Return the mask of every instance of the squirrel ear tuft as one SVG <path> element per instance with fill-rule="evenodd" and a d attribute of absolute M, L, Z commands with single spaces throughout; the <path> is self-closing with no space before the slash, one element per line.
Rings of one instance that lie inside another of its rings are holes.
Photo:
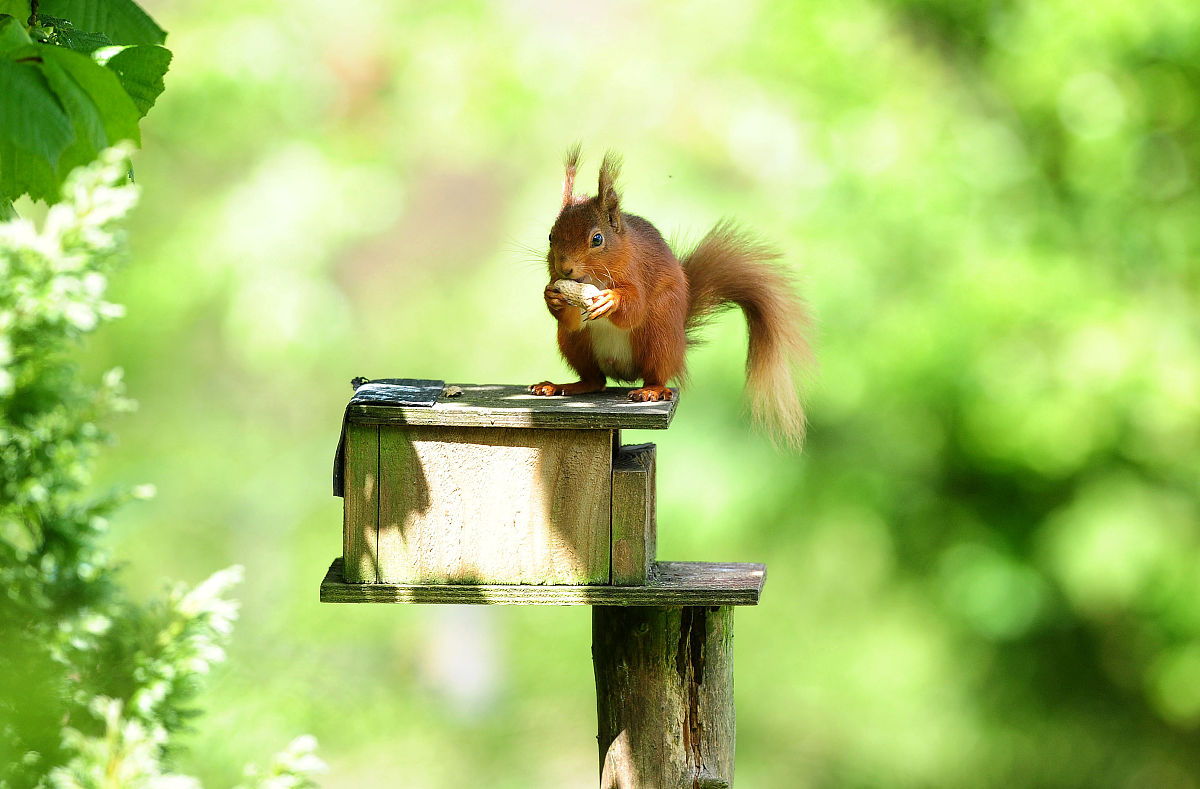
<path fill-rule="evenodd" d="M 581 155 L 581 142 L 576 142 L 567 149 L 564 157 L 565 175 L 563 187 L 562 209 L 577 201 L 574 195 L 574 182 Z"/>
<path fill-rule="evenodd" d="M 620 155 L 610 150 L 605 155 L 600 168 L 598 186 L 598 193 L 601 210 L 605 213 L 610 224 L 617 232 L 621 232 L 621 220 L 620 197 L 615 187 L 615 182 L 620 172 L 622 161 Z"/>

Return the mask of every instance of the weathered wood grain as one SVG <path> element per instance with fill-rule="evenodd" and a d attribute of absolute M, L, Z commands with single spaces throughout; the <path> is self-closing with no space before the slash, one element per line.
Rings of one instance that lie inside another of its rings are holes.
<path fill-rule="evenodd" d="M 656 549 L 655 444 L 622 447 L 614 456 L 612 490 L 612 566 L 611 583 L 619 586 L 644 585 L 654 562 Z"/>
<path fill-rule="evenodd" d="M 335 559 L 320 586 L 320 601 L 334 603 L 557 605 L 644 606 L 708 606 L 757 605 L 767 575 L 765 564 L 751 563 L 658 562 L 646 585 L 629 587 L 576 585 L 565 586 L 450 584 L 352 584 L 345 581 L 341 559 Z"/>
<path fill-rule="evenodd" d="M 379 427 L 372 425 L 349 424 L 346 428 L 343 478 L 344 488 L 343 552 L 346 578 L 350 583 L 374 583 L 377 579 L 376 555 L 379 496 Z"/>
<path fill-rule="evenodd" d="M 432 408 L 380 403 L 349 404 L 346 413 L 348 421 L 366 424 L 393 424 L 566 429 L 663 429 L 669 427 L 679 395 L 669 401 L 640 403 L 628 400 L 629 388 L 611 388 L 599 393 L 574 396 L 541 397 L 531 394 L 526 387 L 511 385 L 475 385 L 461 384 L 462 394 L 454 398 L 440 397 Z"/>
<path fill-rule="evenodd" d="M 390 583 L 608 584 L 610 575 L 611 430 L 556 430 L 412 425 L 404 426 L 380 426 L 378 582 Z"/>
<path fill-rule="evenodd" d="M 638 608 L 599 606 L 593 608 L 593 660 L 596 679 L 601 789 L 714 789 L 733 785 L 735 717 L 733 690 L 733 609 L 729 607 Z"/>

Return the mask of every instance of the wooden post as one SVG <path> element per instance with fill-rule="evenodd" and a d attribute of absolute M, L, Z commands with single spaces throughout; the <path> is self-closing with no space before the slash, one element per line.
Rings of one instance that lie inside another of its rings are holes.
<path fill-rule="evenodd" d="M 732 646 L 733 609 L 729 606 L 645 607 L 593 606 L 593 659 L 596 678 L 601 789 L 713 789 L 732 786 L 735 742 Z"/>

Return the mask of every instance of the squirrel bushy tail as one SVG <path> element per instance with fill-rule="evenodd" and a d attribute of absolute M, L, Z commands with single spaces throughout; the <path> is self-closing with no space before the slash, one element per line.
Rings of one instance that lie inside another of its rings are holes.
<path fill-rule="evenodd" d="M 747 388 L 754 418 L 787 443 L 798 446 L 804 438 L 806 419 L 794 376 L 806 374 L 812 362 L 812 353 L 806 335 L 811 322 L 805 305 L 795 294 L 791 275 L 775 261 L 781 256 L 778 251 L 751 236 L 727 219 L 715 226 L 700 242 L 692 252 L 681 259 L 688 281 L 689 293 L 686 329 L 689 342 L 697 341 L 697 332 L 709 318 L 734 305 L 743 311 L 748 325 Z"/>

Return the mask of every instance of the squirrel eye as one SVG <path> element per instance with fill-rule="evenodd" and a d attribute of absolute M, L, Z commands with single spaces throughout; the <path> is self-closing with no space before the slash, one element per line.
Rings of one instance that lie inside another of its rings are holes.
<path fill-rule="evenodd" d="M 600 246 L 603 242 L 603 237 L 601 233 L 597 232 L 593 236 L 591 240 L 591 246 L 596 247 Z"/>

